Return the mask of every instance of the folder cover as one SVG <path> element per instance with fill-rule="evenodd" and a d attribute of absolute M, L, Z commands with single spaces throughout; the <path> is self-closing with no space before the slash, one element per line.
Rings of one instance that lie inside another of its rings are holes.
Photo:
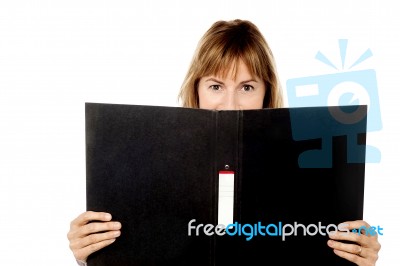
<path fill-rule="evenodd" d="M 87 265 L 183 265 L 187 266 L 230 265 L 354 265 L 335 255 L 327 245 L 326 226 L 332 231 L 340 222 L 363 219 L 364 179 L 367 109 L 366 105 L 354 106 L 306 107 L 251 110 L 220 111 L 174 107 L 134 105 L 86 102 L 85 106 L 86 130 L 86 170 L 87 210 L 108 212 L 113 215 L 113 219 L 122 223 L 121 236 L 111 245 L 89 256 Z M 221 189 L 219 185 L 220 175 L 223 171 L 230 172 L 235 181 L 225 179 L 230 189 L 224 192 L 231 198 L 233 213 L 231 228 L 222 235 L 216 233 Z M 288 231 L 297 225 L 296 235 Z"/>

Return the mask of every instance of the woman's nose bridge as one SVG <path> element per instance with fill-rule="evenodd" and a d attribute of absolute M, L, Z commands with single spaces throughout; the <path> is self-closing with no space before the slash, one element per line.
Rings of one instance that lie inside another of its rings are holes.
<path fill-rule="evenodd" d="M 237 108 L 239 104 L 238 103 L 238 98 L 234 89 L 228 89 L 226 94 L 225 97 L 224 101 L 225 106 L 231 109 L 235 109 Z"/>

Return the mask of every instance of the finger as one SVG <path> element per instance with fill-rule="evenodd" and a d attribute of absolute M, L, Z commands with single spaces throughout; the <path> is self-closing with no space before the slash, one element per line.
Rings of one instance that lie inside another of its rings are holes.
<path fill-rule="evenodd" d="M 111 214 L 103 212 L 99 212 L 87 211 L 78 216 L 78 217 L 71 222 L 71 229 L 82 226 L 86 224 L 91 221 L 110 221 L 112 218 Z"/>
<path fill-rule="evenodd" d="M 368 265 L 366 264 L 368 261 L 366 259 L 357 255 L 343 251 L 335 249 L 334 248 L 334 253 L 340 257 L 344 258 L 345 259 L 358 265 Z"/>
<path fill-rule="evenodd" d="M 366 248 L 362 248 L 360 245 L 354 244 L 343 243 L 338 241 L 330 240 L 329 239 L 327 243 L 328 245 L 328 246 L 334 249 L 342 251 L 356 255 L 364 257 L 368 256 L 367 255 L 368 250 Z"/>
<path fill-rule="evenodd" d="M 81 260 L 86 261 L 89 255 L 115 242 L 116 239 L 112 239 L 110 240 L 106 240 L 87 246 L 81 249 L 74 250 L 73 252 L 74 256 L 77 260 Z"/>
<path fill-rule="evenodd" d="M 329 234 L 329 238 L 334 240 L 345 241 L 349 241 L 354 242 L 360 245 L 361 246 L 371 248 L 375 250 L 379 250 L 380 246 L 380 245 L 376 237 L 359 233 L 354 233 L 350 231 L 346 232 L 334 232 Z"/>
<path fill-rule="evenodd" d="M 349 229 L 359 228 L 363 226 L 367 227 L 369 228 L 370 226 L 366 221 L 362 220 L 357 220 L 353 221 L 347 221 L 340 224 L 342 225 Z"/>
<path fill-rule="evenodd" d="M 103 233 L 89 235 L 83 238 L 81 238 L 74 240 L 70 242 L 70 249 L 72 250 L 76 250 L 81 249 L 90 245 L 102 242 L 106 240 L 111 240 L 116 238 L 120 236 L 121 232 L 118 230 L 114 231 L 111 231 Z"/>
<path fill-rule="evenodd" d="M 370 236 L 378 237 L 378 234 L 375 227 L 371 227 L 368 223 L 362 220 L 357 220 L 355 221 L 348 221 L 340 224 L 339 227 L 339 228 L 346 229 L 355 233 L 358 233 Z"/>
<path fill-rule="evenodd" d="M 355 243 L 347 244 L 349 243 L 343 243 L 336 241 L 330 242 L 334 240 L 328 240 L 328 245 L 336 250 L 338 250 L 356 255 L 363 257 L 370 262 L 376 262 L 378 258 L 378 253 L 381 247 L 381 246 L 376 238 L 363 235 L 359 235 L 352 233 L 338 233 L 338 240 L 344 240 L 356 242 L 360 245 L 356 245 Z M 331 239 L 337 234 L 330 235 Z M 352 239 L 351 235 L 354 237 L 355 234 L 355 238 Z"/>
<path fill-rule="evenodd" d="M 103 222 L 101 223 L 94 222 L 87 224 L 80 228 L 79 233 L 80 231 L 80 237 L 83 237 L 94 233 L 98 233 L 100 232 L 117 230 L 121 229 L 121 223 L 119 222 Z"/>
<path fill-rule="evenodd" d="M 333 232 L 327 235 L 332 239 L 335 240 L 343 240 L 348 241 L 355 242 L 359 244 L 362 244 L 362 238 L 365 237 L 364 235 L 356 233 L 351 232 L 351 231 L 344 232 L 336 231 L 338 232 Z"/>
<path fill-rule="evenodd" d="M 96 233 L 107 231 L 120 230 L 121 228 L 121 223 L 117 222 L 102 222 L 100 223 L 94 222 L 78 227 L 75 227 L 68 232 L 67 237 L 70 241 L 72 241 L 76 239 L 82 238 L 86 236 L 91 234 Z"/>

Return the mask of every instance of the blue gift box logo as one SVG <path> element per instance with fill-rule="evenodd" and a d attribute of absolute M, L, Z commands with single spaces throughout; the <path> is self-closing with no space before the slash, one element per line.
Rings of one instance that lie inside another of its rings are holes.
<path fill-rule="evenodd" d="M 326 106 L 348 106 L 341 112 L 327 112 L 327 116 L 331 118 L 331 130 L 325 130 L 318 124 L 317 120 L 309 119 L 300 123 L 296 118 L 296 114 L 291 112 L 292 120 L 292 132 L 294 140 L 308 140 L 321 138 L 322 142 L 321 150 L 310 150 L 299 155 L 299 166 L 306 168 L 325 168 L 332 167 L 332 137 L 346 135 L 348 148 L 347 157 L 347 163 L 361 163 L 363 162 L 374 163 L 380 162 L 381 156 L 379 149 L 372 146 L 362 146 L 357 144 L 357 136 L 350 135 L 349 132 L 357 132 L 362 133 L 363 131 L 359 124 L 362 122 L 362 108 L 357 108 L 362 100 L 363 105 L 367 105 L 367 132 L 379 131 L 382 127 L 376 73 L 372 68 L 367 70 L 351 71 L 315 76 L 302 77 L 287 80 L 286 87 L 289 107 Z M 345 39 L 339 39 L 339 45 L 342 62 L 342 69 L 344 69 L 348 41 Z M 372 50 L 368 49 L 347 69 L 350 69 L 372 56 Z M 333 64 L 321 52 L 317 52 L 316 59 L 338 70 L 338 68 Z M 358 148 L 365 148 L 366 154 L 363 158 L 358 158 L 352 152 Z M 354 106 L 349 109 L 348 105 Z"/>

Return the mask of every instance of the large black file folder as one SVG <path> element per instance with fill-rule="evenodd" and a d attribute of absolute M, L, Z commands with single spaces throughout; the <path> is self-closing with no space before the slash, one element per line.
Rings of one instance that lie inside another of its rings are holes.
<path fill-rule="evenodd" d="M 188 223 L 195 218 L 194 226 L 201 224 L 218 225 L 218 192 L 219 172 L 225 170 L 234 171 L 234 197 L 233 220 L 239 224 L 302 224 L 306 226 L 320 223 L 324 226 L 363 218 L 363 205 L 367 108 L 363 106 L 307 107 L 235 111 L 218 111 L 172 107 L 95 103 L 86 103 L 87 210 L 104 211 L 113 214 L 113 219 L 122 222 L 122 234 L 113 244 L 91 255 L 88 260 L 88 266 L 101 265 L 217 265 L 353 265 L 336 256 L 327 245 L 328 236 L 320 234 L 306 235 L 288 236 L 284 241 L 281 236 L 255 235 L 250 241 L 243 235 L 205 235 L 202 229 L 198 235 L 188 235 Z M 347 114 L 351 117 L 350 122 L 338 121 L 337 117 L 343 117 Z M 361 114 L 354 118 L 352 111 Z M 310 226 L 310 234 L 315 231 Z"/>

